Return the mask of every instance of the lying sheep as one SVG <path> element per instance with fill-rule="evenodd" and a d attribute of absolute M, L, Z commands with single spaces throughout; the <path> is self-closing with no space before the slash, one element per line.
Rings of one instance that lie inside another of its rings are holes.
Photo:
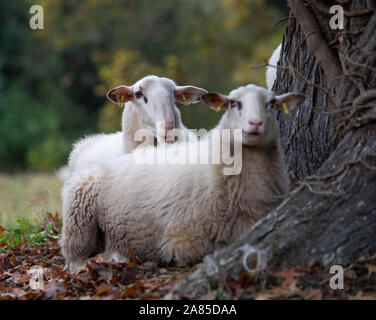
<path fill-rule="evenodd" d="M 145 146 L 148 142 L 135 141 L 134 136 L 138 129 L 149 129 L 154 135 L 155 139 L 159 142 L 165 142 L 165 138 L 167 134 L 171 129 L 178 128 L 184 129 L 188 132 L 182 122 L 180 111 L 175 105 L 175 101 L 187 104 L 196 103 L 200 101 L 200 96 L 208 91 L 197 87 L 191 86 L 177 86 L 171 79 L 154 76 L 146 76 L 137 82 L 132 86 L 119 86 L 109 91 L 107 95 L 109 100 L 120 105 L 124 105 L 124 109 L 122 117 L 122 132 L 110 134 L 103 134 L 93 135 L 80 140 L 74 146 L 69 158 L 68 165 L 68 169 L 58 176 L 64 181 L 72 172 L 78 168 L 83 168 L 94 161 L 106 161 L 112 158 L 131 151 L 140 146 Z"/>
<path fill-rule="evenodd" d="M 280 57 L 280 53 L 282 45 L 282 43 L 278 45 L 278 46 L 273 52 L 271 57 L 269 59 L 269 63 L 268 61 L 269 66 L 267 66 L 266 73 L 266 84 L 268 89 L 271 90 L 273 88 L 277 73 L 277 69 L 276 67 L 279 61 Z"/>
<path fill-rule="evenodd" d="M 299 106 L 304 99 L 303 95 L 290 93 L 278 96 L 266 89 L 254 85 L 250 85 L 233 90 L 228 96 L 215 93 L 204 94 L 201 99 L 213 109 L 220 107 L 226 110 L 217 128 L 221 129 L 242 129 L 242 169 L 239 175 L 223 175 L 224 164 L 164 165 L 136 164 L 132 154 L 123 155 L 118 158 L 74 174 L 64 185 L 62 196 L 63 202 L 63 228 L 61 241 L 62 253 L 66 261 L 66 269 L 73 270 L 84 264 L 90 256 L 98 252 L 100 235 L 105 237 L 104 259 L 117 262 L 129 262 L 127 247 L 129 245 L 141 260 L 158 260 L 163 263 L 174 261 L 180 264 L 197 262 L 216 249 L 227 245 L 244 232 L 248 228 L 280 203 L 282 197 L 288 190 L 288 179 L 279 142 L 278 126 L 273 113 L 274 109 L 281 109 L 285 103 L 291 111 Z"/>

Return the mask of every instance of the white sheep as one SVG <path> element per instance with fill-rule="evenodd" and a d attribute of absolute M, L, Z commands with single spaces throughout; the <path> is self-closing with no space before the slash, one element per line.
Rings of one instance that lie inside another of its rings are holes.
<path fill-rule="evenodd" d="M 278 45 L 278 46 L 273 52 L 271 58 L 270 56 L 268 64 L 272 66 L 267 66 L 266 71 L 266 84 L 268 89 L 272 91 L 277 74 L 277 70 L 276 65 L 277 67 L 280 57 L 280 53 L 282 45 L 282 43 Z M 270 67 L 273 66 L 275 67 Z"/>
<path fill-rule="evenodd" d="M 181 118 L 181 114 L 179 110 L 175 105 L 175 101 L 187 104 L 196 103 L 200 101 L 200 96 L 208 91 L 201 88 L 190 86 L 178 86 L 171 80 L 167 78 L 148 75 L 129 87 L 127 86 L 119 86 L 109 91 L 107 95 L 109 100 L 120 105 L 124 105 L 124 109 L 122 117 L 122 131 L 111 134 L 102 134 L 92 135 L 84 138 L 75 143 L 68 162 L 68 170 L 59 170 L 58 175 L 64 182 L 73 171 L 82 169 L 92 162 L 101 161 L 106 161 L 121 154 L 130 152 L 138 147 L 147 145 L 147 141 L 135 141 L 134 136 L 138 129 L 147 129 L 151 131 L 158 142 L 165 142 L 165 137 L 170 130 L 175 128 L 184 129 L 189 133 L 183 124 Z"/>
<path fill-rule="evenodd" d="M 142 261 L 149 260 L 157 260 L 163 263 L 174 261 L 181 264 L 197 262 L 216 249 L 227 245 L 240 235 L 248 228 L 280 203 L 282 197 L 288 190 L 288 179 L 279 142 L 278 126 L 272 110 L 281 109 L 285 102 L 290 110 L 295 109 L 304 99 L 303 95 L 290 93 L 278 96 L 264 88 L 253 85 L 249 85 L 234 90 L 227 96 L 215 93 L 204 94 L 201 98 L 206 104 L 215 109 L 219 106 L 226 111 L 216 129 L 242 129 L 242 169 L 239 175 L 223 175 L 224 164 L 188 164 L 182 165 L 160 164 L 136 164 L 132 154 L 123 155 L 106 163 L 76 173 L 65 183 L 62 194 L 63 204 L 63 228 L 61 242 L 62 253 L 66 261 L 66 269 L 73 270 L 84 264 L 90 256 L 99 252 L 100 245 L 99 234 L 104 235 L 105 242 L 104 259 L 117 262 L 128 262 L 128 244 Z M 232 139 L 231 144 L 237 143 Z"/>

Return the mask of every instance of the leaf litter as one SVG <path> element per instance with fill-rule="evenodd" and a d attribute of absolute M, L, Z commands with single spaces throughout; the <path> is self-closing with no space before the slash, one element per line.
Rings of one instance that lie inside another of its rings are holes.
<path fill-rule="evenodd" d="M 201 264 L 194 266 L 161 266 L 153 262 L 141 263 L 134 253 L 131 247 L 127 246 L 131 263 L 120 263 L 106 262 L 100 254 L 94 257 L 84 266 L 72 273 L 64 271 L 64 261 L 58 243 L 58 236 L 61 230 L 61 220 L 58 214 L 47 213 L 42 224 L 38 228 L 38 242 L 30 243 L 31 235 L 21 234 L 18 243 L 9 238 L 10 230 L 0 225 L 0 300 L 67 299 L 87 300 L 92 299 L 104 300 L 115 299 L 175 299 L 179 297 L 170 293 L 175 284 L 197 269 Z M 200 298 L 205 300 L 220 299 L 309 299 L 313 300 L 328 299 L 376 299 L 376 254 L 361 257 L 344 267 L 344 290 L 332 290 L 328 282 L 333 275 L 317 261 L 312 261 L 306 269 L 296 267 L 278 271 L 267 270 L 263 273 L 242 272 L 237 280 L 226 276 L 225 266 L 220 266 L 223 270 L 221 284 Z M 34 270 L 38 270 L 42 274 L 39 279 Z M 38 286 L 32 285 L 37 281 Z"/>

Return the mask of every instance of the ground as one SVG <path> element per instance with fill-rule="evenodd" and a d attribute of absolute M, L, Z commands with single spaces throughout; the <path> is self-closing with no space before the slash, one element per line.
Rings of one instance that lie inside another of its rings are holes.
<path fill-rule="evenodd" d="M 62 184 L 55 173 L 24 173 L 12 174 L 0 173 L 0 224 L 15 224 L 17 218 L 25 217 L 41 219 L 47 210 L 51 212 L 61 212 L 61 200 L 60 195 Z"/>
<path fill-rule="evenodd" d="M 173 299 L 178 297 L 169 294 L 170 288 L 200 266 L 159 266 L 155 263 L 149 262 L 142 263 L 132 254 L 132 263 L 126 264 L 105 263 L 99 255 L 90 260 L 88 264 L 76 272 L 71 274 L 63 270 L 64 260 L 60 254 L 58 239 L 61 228 L 60 215 L 48 213 L 44 218 L 43 222 L 35 224 L 25 218 L 18 221 L 18 225 L 10 228 L 0 227 L 0 300 L 15 299 Z M 376 255 L 361 257 L 352 263 L 344 267 L 344 290 L 334 290 L 329 287 L 331 273 L 314 260 L 307 269 L 291 268 L 277 272 L 269 270 L 262 272 L 244 272 L 237 280 L 229 279 L 224 272 L 220 286 L 211 289 L 202 299 L 358 299 L 376 299 Z M 40 270 L 41 278 L 34 270 Z"/>

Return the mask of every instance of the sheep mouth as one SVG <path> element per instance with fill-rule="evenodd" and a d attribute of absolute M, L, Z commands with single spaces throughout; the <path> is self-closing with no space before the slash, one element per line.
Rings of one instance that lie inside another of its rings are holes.
<path fill-rule="evenodd" d="M 171 137 L 168 137 L 166 136 L 162 138 L 162 141 L 167 144 L 172 144 L 176 142 L 178 142 L 178 138 L 177 136 L 173 136 L 171 140 Z"/>
<path fill-rule="evenodd" d="M 256 137 L 260 135 L 260 132 L 256 131 L 247 132 L 247 131 L 242 130 L 242 134 L 247 137 Z"/>

